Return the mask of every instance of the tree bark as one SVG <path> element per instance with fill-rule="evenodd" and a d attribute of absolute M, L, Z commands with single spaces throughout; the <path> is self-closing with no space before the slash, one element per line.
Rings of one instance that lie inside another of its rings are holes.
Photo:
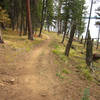
<path fill-rule="evenodd" d="M 50 28 L 49 30 L 50 27 L 48 23 L 48 32 L 50 32 Z"/>
<path fill-rule="evenodd" d="M 78 33 L 78 42 L 80 39 L 80 35 Z"/>
<path fill-rule="evenodd" d="M 21 3 L 21 17 L 20 30 L 20 34 L 18 35 L 22 36 L 22 34 L 24 27 L 24 10 L 23 12 L 24 5 L 24 1 L 22 0 Z"/>
<path fill-rule="evenodd" d="M 68 42 L 66 46 L 65 53 L 66 56 L 69 56 L 69 54 L 72 43 L 74 36 L 74 34 L 76 29 L 76 25 L 77 24 L 73 23 L 72 28 L 70 33 L 70 37 Z"/>
<path fill-rule="evenodd" d="M 97 48 L 95 49 L 98 49 L 99 45 L 100 33 L 100 25 L 99 28 L 98 37 L 97 44 Z"/>
<path fill-rule="evenodd" d="M 0 30 L 0 43 L 4 43 L 2 36 L 1 27 Z"/>
<path fill-rule="evenodd" d="M 87 41 L 86 54 L 86 63 L 89 68 L 92 69 L 92 65 L 93 55 L 93 45 L 90 34 L 90 31 L 88 29 L 88 36 Z"/>
<path fill-rule="evenodd" d="M 41 35 L 44 23 L 44 16 L 45 4 L 45 0 L 43 0 L 42 11 L 42 13 L 41 24 L 39 36 L 40 38 Z"/>
<path fill-rule="evenodd" d="M 59 18 L 57 23 L 58 25 L 57 24 L 58 28 L 58 36 L 60 34 L 60 30 L 59 26 L 60 28 L 60 23 Z"/>
<path fill-rule="evenodd" d="M 67 22 L 65 22 L 64 32 L 62 41 L 60 42 L 63 43 L 64 43 L 65 38 L 66 34 L 67 24 Z"/>
<path fill-rule="evenodd" d="M 28 27 L 28 38 L 29 40 L 33 40 L 32 25 L 31 18 L 30 5 L 30 0 L 26 0 L 27 10 L 27 15 Z"/>
<path fill-rule="evenodd" d="M 15 6 L 14 2 L 15 4 L 14 0 L 10 0 L 10 12 L 11 22 L 12 30 L 16 29 L 15 28 Z"/>
<path fill-rule="evenodd" d="M 20 32 L 19 36 L 22 36 L 22 32 L 23 26 L 23 15 L 21 13 L 21 19 L 20 28 Z"/>
<path fill-rule="evenodd" d="M 86 34 L 85 38 L 84 47 L 84 49 L 87 43 L 85 42 L 87 42 L 88 32 L 89 29 L 91 16 L 92 12 L 93 4 L 93 0 L 91 0 L 91 4 L 89 16 L 88 24 Z"/>
<path fill-rule="evenodd" d="M 80 42 L 82 45 L 83 41 L 83 35 Z"/>
<path fill-rule="evenodd" d="M 62 2 L 60 0 L 58 3 L 58 36 L 61 32 L 61 12 Z"/>
<path fill-rule="evenodd" d="M 24 28 L 24 34 L 22 35 L 27 35 L 28 31 L 28 26 L 27 15 L 26 15 Z"/>

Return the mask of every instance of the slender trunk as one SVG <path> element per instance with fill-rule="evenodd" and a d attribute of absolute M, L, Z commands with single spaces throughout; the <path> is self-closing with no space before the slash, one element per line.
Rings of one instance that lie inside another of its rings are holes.
<path fill-rule="evenodd" d="M 58 36 L 60 34 L 60 30 L 59 25 L 60 27 L 59 20 L 58 18 L 58 24 L 57 22 L 58 28 Z"/>
<path fill-rule="evenodd" d="M 14 8 L 14 0 L 11 0 L 11 4 L 10 9 L 11 13 L 10 11 L 11 20 L 12 30 L 16 29 L 15 28 L 15 26 L 14 19 L 15 19 L 14 16 L 15 18 L 14 13 L 15 15 Z"/>
<path fill-rule="evenodd" d="M 77 24 L 73 23 L 72 28 L 70 33 L 70 37 L 67 45 L 66 46 L 65 55 L 68 56 L 69 56 L 69 54 L 72 43 L 74 36 L 74 34 L 76 29 L 76 25 Z"/>
<path fill-rule="evenodd" d="M 80 39 L 80 35 L 78 33 L 78 42 Z"/>
<path fill-rule="evenodd" d="M 15 0 L 15 12 L 16 22 L 15 20 L 16 24 L 15 22 L 16 26 L 16 29 L 18 32 L 20 24 L 19 23 L 19 11 L 18 2 L 19 1 Z"/>
<path fill-rule="evenodd" d="M 100 25 L 99 27 L 98 37 L 97 44 L 97 48 L 96 48 L 97 50 L 99 46 L 99 42 L 100 34 Z"/>
<path fill-rule="evenodd" d="M 61 32 L 61 11 L 62 3 L 63 2 L 59 1 L 58 8 L 58 36 Z"/>
<path fill-rule="evenodd" d="M 16 18 L 16 28 L 18 32 L 19 30 L 19 25 L 20 27 L 19 20 L 19 15 L 17 15 Z"/>
<path fill-rule="evenodd" d="M 80 42 L 82 45 L 83 41 L 83 35 Z"/>
<path fill-rule="evenodd" d="M 24 5 L 22 4 L 24 4 L 23 0 L 22 0 L 21 5 L 21 17 L 20 30 L 20 34 L 18 35 L 22 36 L 23 29 L 24 27 L 23 28 L 24 24 L 24 10 L 23 12 Z"/>
<path fill-rule="evenodd" d="M 50 26 L 48 24 L 48 32 L 50 32 L 50 28 L 49 30 Z"/>
<path fill-rule="evenodd" d="M 27 15 L 26 14 L 26 19 L 24 27 L 24 34 L 22 35 L 27 35 L 28 27 Z"/>
<path fill-rule="evenodd" d="M 67 24 L 67 22 L 65 22 L 64 32 L 62 41 L 60 42 L 63 43 L 64 43 L 65 38 L 66 34 Z"/>
<path fill-rule="evenodd" d="M 70 30 L 69 28 L 66 35 L 67 38 L 69 38 Z"/>
<path fill-rule="evenodd" d="M 94 39 L 92 39 L 92 44 L 94 48 Z"/>
<path fill-rule="evenodd" d="M 28 38 L 29 40 L 33 40 L 32 27 L 31 18 L 30 5 L 30 0 L 26 0 L 27 10 L 27 15 L 28 27 Z"/>
<path fill-rule="evenodd" d="M 91 4 L 90 11 L 88 23 L 86 34 L 84 45 L 84 47 L 85 47 L 87 40 L 89 27 L 90 26 L 90 22 L 92 11 L 93 4 L 93 0 L 91 2 Z"/>
<path fill-rule="evenodd" d="M 20 28 L 20 32 L 19 36 L 22 36 L 22 32 L 23 20 L 23 15 L 21 13 L 21 19 Z"/>
<path fill-rule="evenodd" d="M 44 16 L 45 4 L 45 0 L 43 0 L 42 11 L 42 13 L 41 24 L 39 36 L 40 38 L 41 35 L 44 23 Z"/>
<path fill-rule="evenodd" d="M 61 20 L 58 20 L 58 36 L 60 34 L 62 29 L 62 25 L 60 24 L 62 24 Z"/>
<path fill-rule="evenodd" d="M 47 29 L 46 24 L 45 26 L 45 32 Z"/>
<path fill-rule="evenodd" d="M 24 33 L 26 32 L 25 27 L 25 17 L 23 17 L 23 35 L 27 35 Z"/>
<path fill-rule="evenodd" d="M 97 41 L 97 45 L 96 49 L 98 49 L 99 43 L 99 38 Z"/>
<path fill-rule="evenodd" d="M 60 19 L 60 33 L 62 33 L 62 21 Z"/>

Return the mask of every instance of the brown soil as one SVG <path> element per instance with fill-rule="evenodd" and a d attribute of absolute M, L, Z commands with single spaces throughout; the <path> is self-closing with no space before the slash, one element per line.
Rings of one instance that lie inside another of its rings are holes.
<path fill-rule="evenodd" d="M 81 97 L 82 99 L 84 89 L 88 87 L 90 88 L 90 100 L 100 100 L 100 86 L 92 82 L 89 82 L 80 78 L 77 72 L 73 67 L 75 66 L 71 66 L 70 69 L 73 69 L 71 74 L 68 74 L 66 79 L 58 79 L 60 78 L 56 76 L 56 73 L 59 72 L 60 68 L 57 66 L 60 66 L 62 64 L 57 64 L 54 62 L 58 59 L 52 54 L 51 49 L 48 45 L 51 43 L 52 39 L 49 39 L 44 41 L 39 45 L 34 48 L 34 49 L 27 53 L 26 52 L 20 53 L 20 51 L 17 51 L 12 49 L 8 46 L 6 45 L 4 46 L 0 45 L 0 100 L 81 100 Z M 62 66 L 66 67 L 70 65 L 62 65 Z"/>

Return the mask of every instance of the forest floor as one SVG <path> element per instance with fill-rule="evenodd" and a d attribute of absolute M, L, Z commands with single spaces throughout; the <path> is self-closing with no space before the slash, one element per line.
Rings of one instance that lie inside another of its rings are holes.
<path fill-rule="evenodd" d="M 51 32 L 50 34 L 46 34 L 44 39 L 37 39 L 30 43 L 30 41 L 26 41 L 26 36 L 25 38 L 17 37 L 15 34 L 15 37 L 8 35 L 3 36 L 5 40 L 5 44 L 1 44 L 0 47 L 0 100 L 82 100 L 82 98 L 84 94 L 84 90 L 89 88 L 90 94 L 90 100 L 100 100 L 100 87 L 96 82 L 87 80 L 83 78 L 81 78 L 78 70 L 75 66 L 73 62 L 73 61 L 68 64 L 64 63 L 59 57 L 52 52 L 53 47 L 52 46 L 53 42 L 57 41 L 53 36 Z"/>

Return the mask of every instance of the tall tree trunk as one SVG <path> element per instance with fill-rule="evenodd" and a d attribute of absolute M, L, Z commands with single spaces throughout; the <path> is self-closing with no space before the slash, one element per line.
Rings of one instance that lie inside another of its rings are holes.
<path fill-rule="evenodd" d="M 58 36 L 60 34 L 62 29 L 62 24 L 61 26 L 62 22 L 61 19 L 58 19 Z"/>
<path fill-rule="evenodd" d="M 68 42 L 66 46 L 65 53 L 66 56 L 69 56 L 69 54 L 72 43 L 74 36 L 74 34 L 76 29 L 76 25 L 77 24 L 73 23 L 72 28 L 70 33 L 70 37 Z"/>
<path fill-rule="evenodd" d="M 45 0 L 43 0 L 42 9 L 42 13 L 41 24 L 39 36 L 40 38 L 41 35 L 44 23 L 44 16 L 45 4 Z"/>
<path fill-rule="evenodd" d="M 28 27 L 28 38 L 29 40 L 33 40 L 32 25 L 31 18 L 30 5 L 30 0 L 26 0 L 27 10 L 27 15 Z"/>
<path fill-rule="evenodd" d="M 27 35 L 26 23 L 26 20 L 23 25 L 23 31 L 24 31 L 23 35 Z M 24 20 L 25 20 L 25 19 L 24 18 Z"/>
<path fill-rule="evenodd" d="M 62 2 L 59 0 L 58 5 L 58 36 L 61 32 L 61 12 Z"/>
<path fill-rule="evenodd" d="M 64 32 L 62 41 L 60 42 L 63 43 L 65 39 L 67 26 L 67 22 L 65 22 Z"/>
<path fill-rule="evenodd" d="M 22 32 L 23 26 L 23 16 L 21 12 L 21 19 L 20 28 L 20 32 L 19 36 L 22 36 Z"/>
<path fill-rule="evenodd" d="M 97 44 L 97 48 L 95 49 L 98 49 L 99 45 L 100 33 L 100 25 L 99 28 L 98 37 Z"/>
<path fill-rule="evenodd" d="M 57 23 L 58 31 L 58 36 L 60 33 L 60 27 L 59 18 Z"/>
<path fill-rule="evenodd" d="M 14 0 L 10 0 L 11 5 L 10 6 L 10 14 L 11 20 L 12 30 L 16 29 L 15 28 L 15 20 L 14 22 L 15 17 L 14 19 L 15 16 L 14 13 L 15 15 L 14 8 L 15 10 L 14 4 Z"/>
<path fill-rule="evenodd" d="M 49 30 L 50 27 L 48 23 L 48 32 L 50 32 L 50 28 Z"/>
<path fill-rule="evenodd" d="M 23 29 L 24 27 L 23 28 L 24 24 L 24 14 L 23 7 L 24 9 L 24 4 L 23 0 L 21 2 L 21 17 L 20 30 L 20 34 L 18 35 L 22 36 Z"/>
<path fill-rule="evenodd" d="M 96 49 L 98 49 L 99 45 L 99 38 L 97 41 L 97 45 Z"/>
<path fill-rule="evenodd" d="M 89 29 L 91 16 L 92 12 L 93 4 L 93 0 L 91 0 L 91 4 L 89 17 L 87 29 L 85 38 L 84 47 L 86 46 L 87 39 L 88 35 L 88 31 Z"/>
<path fill-rule="evenodd" d="M 83 35 L 80 42 L 82 45 L 83 41 Z"/>
<path fill-rule="evenodd" d="M 19 16 L 17 16 L 16 23 L 16 28 L 18 32 L 19 29 Z"/>
<path fill-rule="evenodd" d="M 62 33 L 62 20 L 60 20 L 60 33 Z"/>
<path fill-rule="evenodd" d="M 26 15 L 24 28 L 24 34 L 22 35 L 27 35 L 28 27 L 27 15 Z"/>
<path fill-rule="evenodd" d="M 78 33 L 78 42 L 80 39 L 80 35 Z"/>

